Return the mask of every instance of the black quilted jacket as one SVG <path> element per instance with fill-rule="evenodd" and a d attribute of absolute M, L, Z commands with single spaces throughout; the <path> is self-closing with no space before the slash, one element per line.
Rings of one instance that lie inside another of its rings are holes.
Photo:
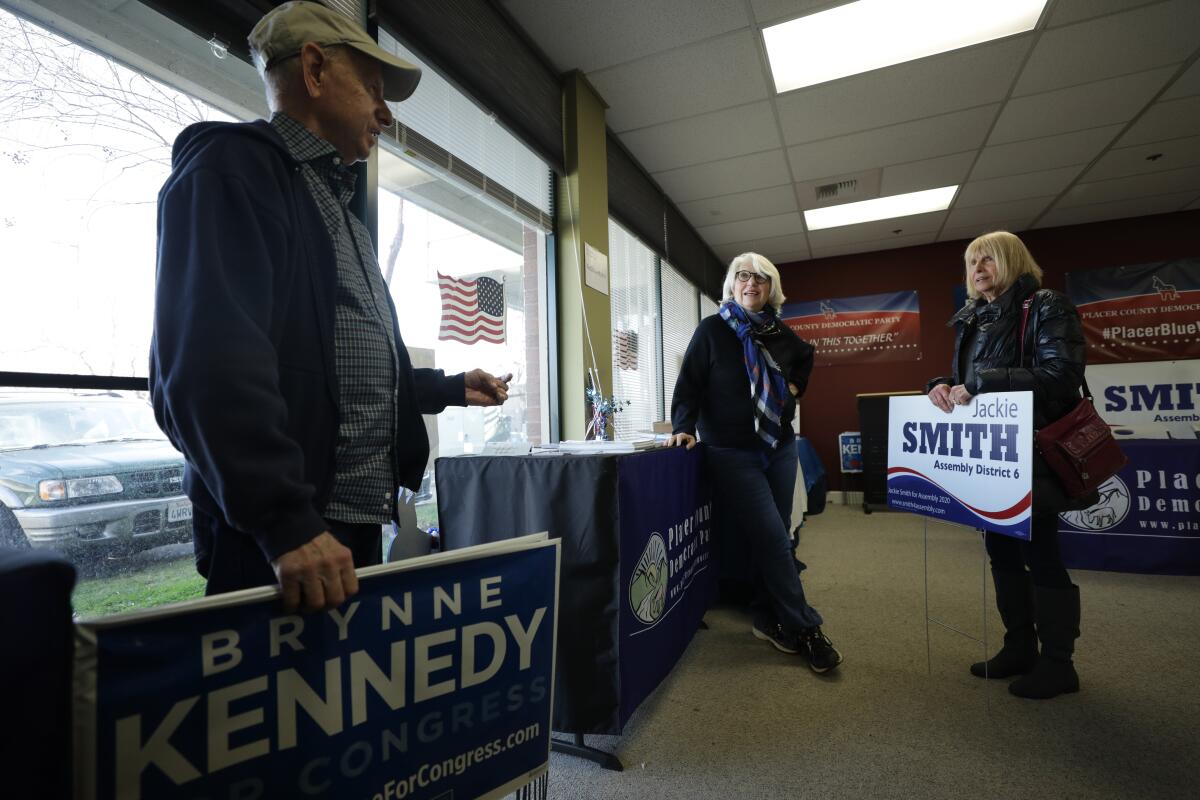
<path fill-rule="evenodd" d="M 960 349 L 965 335 L 971 326 L 978 326 L 973 352 L 974 384 L 965 388 L 974 395 L 1004 391 L 1032 391 L 1034 398 L 1034 426 L 1040 428 L 1060 418 L 1072 409 L 1079 400 L 1086 359 L 1085 344 L 1080 318 L 1073 304 L 1061 292 L 1038 288 L 1032 276 L 1022 275 L 1012 287 L 990 304 L 981 299 L 964 307 L 947 323 L 957 327 L 952 376 L 935 378 L 926 385 L 927 392 L 939 383 L 960 384 Z M 1020 366 L 1019 333 L 1023 301 L 1033 293 L 1034 297 L 1026 327 L 1024 366 Z"/>

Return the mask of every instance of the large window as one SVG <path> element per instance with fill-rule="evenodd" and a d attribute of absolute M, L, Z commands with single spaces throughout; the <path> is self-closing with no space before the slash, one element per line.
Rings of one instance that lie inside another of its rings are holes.
<path fill-rule="evenodd" d="M 650 430 L 653 422 L 662 418 L 663 413 L 659 358 L 661 352 L 659 318 L 660 299 L 656 256 L 648 247 L 618 224 L 609 219 L 609 255 L 613 366 L 612 394 L 619 403 L 628 403 L 613 417 L 616 439 L 639 438 Z"/>
<path fill-rule="evenodd" d="M 154 290 L 157 192 L 170 171 L 171 144 L 185 125 L 204 120 L 231 119 L 226 113 L 153 77 L 83 47 L 39 25 L 0 8 L 0 208 L 0 371 L 139 378 L 147 377 Z M 201 596 L 204 582 L 195 572 L 191 543 L 191 505 L 182 492 L 183 460 L 158 429 L 144 393 L 0 388 L 0 545 L 51 549 L 69 556 L 80 575 L 73 602 L 78 615 L 108 613 Z"/>
<path fill-rule="evenodd" d="M 551 206 L 549 166 L 384 30 L 379 41 L 386 48 L 423 67 L 423 77 L 413 97 L 392 107 L 398 124 L 382 142 L 379 170 L 379 258 L 398 310 L 403 336 L 416 364 L 440 368 L 450 373 L 482 368 L 495 374 L 512 373 L 509 400 L 497 409 L 451 407 L 426 423 L 434 441 L 427 477 L 432 478 L 435 457 L 484 452 L 513 445 L 539 444 L 548 440 L 545 253 Z M 415 497 L 418 526 L 427 529 L 437 525 L 435 487 L 431 479 Z"/>
<path fill-rule="evenodd" d="M 4 371 L 146 377 L 154 287 L 156 195 L 170 169 L 171 144 L 185 125 L 198 121 L 229 118 L 213 107 L 0 9 L 0 187 L 0 251 L 3 262 L 0 297 Z"/>

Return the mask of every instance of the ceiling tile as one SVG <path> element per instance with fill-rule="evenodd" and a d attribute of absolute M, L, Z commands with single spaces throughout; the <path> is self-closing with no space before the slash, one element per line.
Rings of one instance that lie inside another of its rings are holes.
<path fill-rule="evenodd" d="M 1153 70 L 1010 100 L 1005 106 L 988 141 L 990 145 L 1086 129 L 1129 120 L 1144 107 L 1174 71 L 1171 67 Z"/>
<path fill-rule="evenodd" d="M 750 0 L 756 22 L 760 24 L 782 21 L 799 17 L 845 3 L 851 0 Z"/>
<path fill-rule="evenodd" d="M 1170 100 L 1188 96 L 1200 95 L 1200 60 L 1196 60 L 1188 70 L 1175 81 L 1161 97 L 1160 100 Z"/>
<path fill-rule="evenodd" d="M 1031 219 L 1027 217 L 1021 219 L 990 221 L 974 224 L 943 229 L 938 237 L 938 241 L 972 240 L 983 234 L 995 231 L 1006 231 L 1017 233 L 1025 229 Z"/>
<path fill-rule="evenodd" d="M 1034 198 L 966 208 L 951 208 L 946 224 L 946 228 L 956 228 L 988 223 L 994 220 L 1026 220 L 1024 227 L 1031 221 L 1053 201 L 1054 197 L 1049 196 L 1042 198 Z"/>
<path fill-rule="evenodd" d="M 883 169 L 880 196 L 888 196 L 958 184 L 963 183 L 978 151 L 972 150 L 953 155 L 889 166 Z"/>
<path fill-rule="evenodd" d="M 1032 41 L 1031 36 L 1021 36 L 980 47 L 975 47 L 914 61 L 781 95 L 776 102 L 786 144 L 799 144 L 1000 101 L 1005 98 L 1018 68 Z"/>
<path fill-rule="evenodd" d="M 1158 0 L 1058 0 L 1049 20 L 1049 26 L 1053 27 L 1077 22 L 1116 12 L 1120 12 L 1158 2 Z"/>
<path fill-rule="evenodd" d="M 801 217 L 797 211 L 768 217 L 697 227 L 697 231 L 704 240 L 711 245 L 748 241 L 791 234 L 803 233 Z"/>
<path fill-rule="evenodd" d="M 1197 45 L 1196 31 L 1200 31 L 1200 3 L 1195 0 L 1173 0 L 1048 31 L 1042 34 L 1015 87 L 1014 97 L 1095 81 L 1099 79 L 1143 71 L 1184 61 Z"/>
<path fill-rule="evenodd" d="M 678 204 L 679 209 L 693 226 L 711 225 L 717 223 L 730 222 L 775 215 L 798 210 L 794 188 L 789 184 L 776 187 L 726 195 Z"/>
<path fill-rule="evenodd" d="M 813 248 L 813 258 L 821 258 L 894 249 L 932 243 L 936 238 L 936 233 L 929 232 L 910 235 L 896 236 L 890 239 L 870 241 L 864 241 L 823 248 Z"/>
<path fill-rule="evenodd" d="M 953 113 L 787 148 L 794 179 L 801 182 L 879 167 L 933 158 L 974 149 L 981 145 L 998 107 L 993 105 Z"/>
<path fill-rule="evenodd" d="M 948 212 L 941 211 L 896 218 L 812 231 L 808 233 L 810 246 L 815 250 L 849 244 L 859 241 L 881 241 L 898 237 L 909 237 L 916 234 L 936 233 L 941 227 Z"/>
<path fill-rule="evenodd" d="M 1042 228 L 1081 224 L 1105 220 L 1174 212 L 1182 209 L 1196 194 L 1189 192 L 1185 192 L 1154 196 L 1122 199 L 1117 201 L 1065 208 L 1055 208 L 1040 219 L 1035 227 Z"/>
<path fill-rule="evenodd" d="M 1158 102 L 1151 106 L 1130 128 L 1118 141 L 1117 145 L 1122 147 L 1195 135 L 1200 135 L 1200 96 L 1192 96 L 1166 102 Z"/>
<path fill-rule="evenodd" d="M 657 172 L 728 157 L 780 148 L 777 126 L 769 104 L 763 101 L 747 105 L 619 134 L 619 138 L 648 172 Z"/>
<path fill-rule="evenodd" d="M 803 250 L 783 251 L 773 252 L 773 255 L 768 256 L 770 260 L 778 265 L 796 261 L 808 259 L 812 256 L 807 248 Z"/>
<path fill-rule="evenodd" d="M 1033 197 L 1041 197 L 1060 194 L 1081 171 L 1081 166 L 1070 166 L 1062 168 L 969 182 L 961 188 L 955 201 L 955 208 L 964 208 L 982 205 L 987 205 Z"/>
<path fill-rule="evenodd" d="M 1041 138 L 985 147 L 971 172 L 971 179 L 978 180 L 1077 164 L 1088 164 L 1125 126 L 1118 124 Z"/>
<path fill-rule="evenodd" d="M 656 173 L 652 175 L 669 197 L 678 203 L 724 194 L 781 185 L 790 185 L 791 179 L 782 148 L 770 151 L 712 161 L 705 163 Z"/>
<path fill-rule="evenodd" d="M 1131 147 L 1109 150 L 1084 176 L 1085 181 L 1095 181 L 1132 175 L 1164 171 L 1186 167 L 1200 165 L 1200 135 L 1161 142 L 1156 142 Z M 1159 156 L 1153 160 L 1147 160 L 1153 156 Z"/>
<path fill-rule="evenodd" d="M 588 74 L 588 78 L 609 105 L 606 119 L 611 129 L 620 132 L 738 105 L 768 97 L 768 87 L 752 32 L 744 30 Z M 721 69 L 710 69 L 713 64 L 722 64 Z M 696 75 L 705 75 L 704 80 L 695 80 Z"/>
<path fill-rule="evenodd" d="M 1056 209 L 1100 203 L 1114 203 L 1126 199 L 1169 194 L 1177 192 L 1200 193 L 1200 167 L 1190 167 L 1180 169 L 1076 184 L 1057 202 Z"/>
<path fill-rule="evenodd" d="M 608 0 L 604 2 L 546 2 L 542 0 L 502 0 L 503 5 L 561 72 L 576 69 L 590 72 L 750 26 L 744 0 L 707 0 L 702 4 L 689 0 Z"/>
<path fill-rule="evenodd" d="M 783 255 L 793 256 L 797 253 L 807 253 L 809 249 L 805 235 L 802 232 L 780 236 L 774 236 L 754 238 L 737 242 L 732 242 L 714 246 L 713 249 L 721 260 L 727 263 L 734 257 L 745 252 L 757 252 L 776 262 Z"/>

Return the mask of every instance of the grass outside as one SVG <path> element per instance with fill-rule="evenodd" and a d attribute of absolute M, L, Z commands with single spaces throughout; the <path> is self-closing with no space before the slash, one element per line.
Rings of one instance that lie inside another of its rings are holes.
<path fill-rule="evenodd" d="M 429 530 L 429 528 L 438 526 L 438 521 L 437 504 L 435 500 L 430 502 L 420 503 L 415 506 L 418 527 L 423 530 Z"/>
<path fill-rule="evenodd" d="M 194 558 L 190 554 L 185 557 L 149 566 L 135 572 L 84 579 L 77 584 L 73 596 L 74 611 L 79 617 L 104 615 L 159 606 L 179 601 L 203 597 L 205 581 L 195 570 Z M 418 527 L 425 530 L 438 525 L 436 501 L 416 505 Z"/>
<path fill-rule="evenodd" d="M 203 596 L 205 581 L 196 571 L 194 559 L 190 556 L 150 566 L 133 573 L 87 579 L 77 584 L 72 598 L 75 612 L 80 617 L 103 615 L 148 608 Z"/>

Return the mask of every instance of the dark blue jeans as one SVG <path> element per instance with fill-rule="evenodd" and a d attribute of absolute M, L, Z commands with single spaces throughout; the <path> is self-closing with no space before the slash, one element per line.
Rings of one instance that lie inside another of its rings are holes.
<path fill-rule="evenodd" d="M 808 604 L 793 555 L 790 534 L 793 492 L 797 473 L 798 461 L 794 444 L 789 440 L 774 451 L 764 446 L 754 449 L 705 446 L 706 462 L 713 492 L 715 515 L 721 526 L 716 535 L 734 537 L 750 552 L 756 576 L 768 595 L 774 618 L 787 630 L 793 632 L 822 624 L 821 615 Z"/>

